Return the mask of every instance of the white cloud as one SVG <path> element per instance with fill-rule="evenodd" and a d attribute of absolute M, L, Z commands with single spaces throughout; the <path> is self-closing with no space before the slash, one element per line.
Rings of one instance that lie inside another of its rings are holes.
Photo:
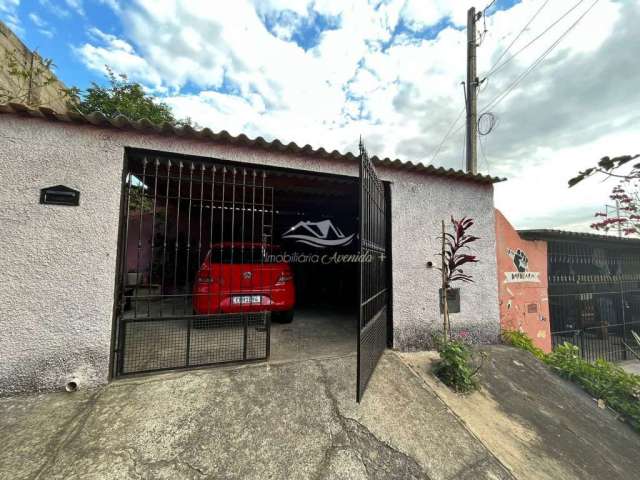
<path fill-rule="evenodd" d="M 156 71 L 150 66 L 146 60 L 138 55 L 130 44 L 112 35 L 105 33 L 94 27 L 88 31 L 91 38 L 100 45 L 96 46 L 90 43 L 86 43 L 74 49 L 76 53 L 89 68 L 95 71 L 103 73 L 107 72 L 107 66 L 119 74 L 125 74 L 154 88 L 162 90 L 162 80 Z"/>
<path fill-rule="evenodd" d="M 276 11 L 288 11 L 293 12 L 299 15 L 305 15 L 308 13 L 308 9 L 314 2 L 307 0 L 254 0 L 253 3 L 257 11 L 264 14 Z"/>
<path fill-rule="evenodd" d="M 186 116 L 215 129 L 343 150 L 356 148 L 358 136 L 363 133 L 372 153 L 427 163 L 464 103 L 461 82 L 465 79 L 466 31 L 458 27 L 466 24 L 466 10 L 472 1 L 418 0 L 389 0 L 378 2 L 363 0 L 238 0 L 225 9 L 212 9 L 203 1 L 139 0 L 119 6 L 125 32 L 119 38 L 94 29 L 91 40 L 77 49 L 88 68 L 102 70 L 105 63 L 156 90 L 168 92 L 166 99 L 178 116 Z M 509 176 L 511 181 L 497 187 L 497 202 L 517 227 L 576 225 L 605 198 L 608 187 L 594 186 L 588 191 L 565 189 L 568 177 L 603 155 L 632 149 L 631 125 L 640 105 L 640 97 L 633 80 L 640 72 L 629 45 L 640 43 L 633 19 L 640 20 L 640 6 L 627 2 L 602 0 L 540 66 L 492 111 L 499 117 L 495 130 L 482 141 L 492 174 Z M 524 0 L 512 8 L 492 14 L 485 20 L 488 31 L 478 51 L 479 72 L 486 73 L 506 46 L 541 5 L 540 0 Z M 484 84 L 480 97 L 480 107 L 504 91 L 590 5 L 586 1 L 547 34 L 519 54 Z M 549 2 L 503 60 L 526 45 L 571 6 L 564 2 Z M 456 130 L 442 148 L 435 163 L 460 168 L 463 164 L 463 130 Z M 306 31 L 318 15 L 331 19 L 334 26 L 315 35 L 314 44 L 298 45 L 292 40 Z M 454 24 L 430 39 L 410 34 L 392 35 L 400 22 L 417 32 L 447 20 Z M 265 26 L 264 19 L 272 19 L 271 31 Z M 481 170 L 487 171 L 487 163 L 480 157 Z M 553 179 L 544 181 L 553 169 Z"/>
<path fill-rule="evenodd" d="M 47 23 L 42 19 L 35 13 L 34 14 L 33 12 L 28 15 L 30 20 L 31 20 L 36 27 L 38 27 L 43 28 L 47 26 Z"/>
<path fill-rule="evenodd" d="M 479 10 L 482 5 L 478 2 L 473 0 L 460 0 L 453 2 L 449 0 L 433 0 L 429 1 L 421 0 L 407 0 L 401 12 L 402 19 L 411 27 L 419 30 L 436 24 L 443 19 L 448 19 L 454 24 L 458 26 L 466 25 L 467 21 L 467 13 L 468 9 L 474 6 Z"/>
<path fill-rule="evenodd" d="M 235 135 L 242 133 L 254 136 L 265 134 L 255 129 L 259 115 L 264 109 L 264 105 L 256 105 L 249 100 L 238 96 L 221 94 L 214 91 L 204 91 L 196 95 L 182 95 L 174 97 L 167 97 L 165 100 L 173 109 L 178 118 L 190 117 L 196 121 L 206 121 L 205 125 L 216 131 L 226 130 Z"/>
<path fill-rule="evenodd" d="M 8 12 L 12 12 L 16 10 L 20 4 L 20 0 L 0 0 L 0 12 L 4 13 Z"/>
<path fill-rule="evenodd" d="M 273 31 L 274 35 L 280 39 L 287 41 L 291 39 L 296 29 L 297 23 L 293 22 L 288 23 L 279 23 L 273 27 Z"/>
<path fill-rule="evenodd" d="M 53 28 L 51 28 L 49 24 L 38 15 L 32 11 L 28 16 L 31 22 L 36 26 L 39 33 L 44 36 L 48 38 L 52 38 L 55 32 Z"/>
<path fill-rule="evenodd" d="M 84 16 L 85 14 L 82 0 L 65 0 L 66 4 L 79 15 Z"/>
<path fill-rule="evenodd" d="M 0 0 L 0 19 L 2 19 L 13 32 L 20 34 L 24 33 L 23 32 L 18 14 L 18 8 L 20 4 L 20 0 Z"/>
<path fill-rule="evenodd" d="M 45 8 L 49 12 L 59 18 L 66 18 L 70 16 L 70 12 L 62 7 L 58 2 L 55 6 L 50 0 L 39 0 L 40 5 Z"/>
<path fill-rule="evenodd" d="M 120 13 L 121 9 L 120 5 L 118 0 L 97 0 L 101 3 L 111 8 L 114 12 L 119 13 Z"/>
<path fill-rule="evenodd" d="M 593 164 L 604 154 L 614 155 L 637 151 L 637 134 L 630 131 L 611 134 L 589 143 L 563 148 L 542 147 L 531 151 L 527 159 L 510 168 L 508 173 L 509 181 L 496 185 L 496 203 L 507 217 L 517 219 L 516 223 L 519 228 L 534 228 L 538 227 L 587 230 L 595 212 L 601 210 L 607 201 L 612 188 L 616 184 L 615 180 L 602 181 L 603 179 L 591 178 L 570 189 L 566 186 L 568 181 L 587 165 Z"/>

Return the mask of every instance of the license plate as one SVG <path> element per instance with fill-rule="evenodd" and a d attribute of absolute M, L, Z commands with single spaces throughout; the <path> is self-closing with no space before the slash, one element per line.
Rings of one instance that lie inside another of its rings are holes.
<path fill-rule="evenodd" d="M 232 297 L 232 303 L 235 304 L 260 304 L 261 302 L 262 297 L 259 295 L 244 295 L 242 296 L 236 296 Z"/>

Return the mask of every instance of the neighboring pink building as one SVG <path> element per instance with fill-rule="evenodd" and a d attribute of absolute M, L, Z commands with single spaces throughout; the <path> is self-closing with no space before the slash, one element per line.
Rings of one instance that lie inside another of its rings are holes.
<path fill-rule="evenodd" d="M 499 298 L 500 322 L 502 330 L 516 330 L 526 333 L 533 341 L 536 346 L 547 352 L 551 352 L 551 343 L 548 294 L 547 259 L 547 243 L 543 241 L 524 241 L 500 211 L 496 210 L 496 240 Z"/>

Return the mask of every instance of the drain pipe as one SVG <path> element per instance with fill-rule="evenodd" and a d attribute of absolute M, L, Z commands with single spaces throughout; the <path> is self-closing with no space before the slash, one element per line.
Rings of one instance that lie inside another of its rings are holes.
<path fill-rule="evenodd" d="M 78 388 L 78 383 L 76 379 L 72 379 L 72 380 L 68 382 L 65 386 L 66 393 L 67 392 L 72 393 L 77 391 L 79 387 Z"/>

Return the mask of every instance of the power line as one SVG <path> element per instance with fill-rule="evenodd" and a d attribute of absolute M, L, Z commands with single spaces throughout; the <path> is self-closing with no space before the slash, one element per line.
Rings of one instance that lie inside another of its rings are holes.
<path fill-rule="evenodd" d="M 466 147 L 467 141 L 466 143 L 466 138 L 467 137 L 463 138 L 462 161 L 462 166 L 461 168 L 464 172 L 466 161 Z"/>
<path fill-rule="evenodd" d="M 481 16 L 483 20 L 483 32 L 480 33 L 477 46 L 481 45 L 488 30 L 487 31 L 486 20 L 486 12 L 495 4 L 496 0 L 492 0 L 488 5 L 483 8 L 481 12 Z"/>
<path fill-rule="evenodd" d="M 529 20 L 523 27 L 501 54 L 498 58 L 485 76 L 486 77 L 492 73 L 494 69 L 499 63 L 502 58 L 507 54 L 512 47 L 527 29 L 543 9 L 547 5 L 550 0 L 545 0 L 543 3 Z"/>
<path fill-rule="evenodd" d="M 485 14 L 488 9 L 489 9 L 495 4 L 496 0 L 492 0 L 488 5 L 484 7 L 483 11 L 483 15 Z"/>
<path fill-rule="evenodd" d="M 486 82 L 489 76 L 500 70 L 507 64 L 523 51 L 544 35 L 586 0 L 580 0 L 543 31 L 523 47 L 511 56 L 502 64 L 498 64 L 499 60 L 503 57 L 545 6 L 549 0 L 545 0 L 542 6 L 538 9 L 516 37 L 501 55 L 494 65 L 486 75 L 482 82 Z M 595 0 L 593 4 L 530 66 L 513 82 L 509 86 L 506 91 L 493 98 L 487 106 L 482 109 L 479 113 L 484 113 L 490 108 L 498 104 L 537 66 L 584 17 L 600 0 Z M 434 163 L 441 150 L 443 145 L 450 136 L 459 132 L 465 125 L 464 123 L 454 130 L 460 118 L 466 109 L 465 105 L 450 126 L 431 158 L 431 163 Z"/>
<path fill-rule="evenodd" d="M 481 136 L 485 136 L 489 134 L 494 128 L 496 124 L 496 118 L 494 114 L 490 112 L 484 112 L 479 116 L 478 121 L 478 134 Z"/>
<path fill-rule="evenodd" d="M 485 153 L 482 137 L 479 137 L 479 142 L 481 155 L 487 167 L 487 173 L 490 173 L 491 167 L 488 159 Z"/>
<path fill-rule="evenodd" d="M 517 56 L 543 36 L 573 11 L 586 0 L 580 0 L 575 4 L 555 21 L 539 34 L 535 37 L 529 42 L 508 58 L 502 63 L 494 66 L 490 70 L 485 76 L 486 77 L 492 75 L 501 70 Z"/>
<path fill-rule="evenodd" d="M 533 71 L 553 50 L 578 24 L 595 6 L 600 0 L 595 0 L 570 27 L 561 34 L 560 37 L 547 48 L 526 70 L 511 83 L 504 92 L 493 98 L 486 106 L 482 108 L 480 113 L 484 113 L 501 102 L 513 89 Z"/>
<path fill-rule="evenodd" d="M 449 138 L 454 127 L 457 123 L 464 112 L 467 106 L 463 106 L 463 107 L 455 119 L 451 124 L 447 132 L 443 138 L 432 156 L 430 163 L 433 164 L 446 140 Z"/>

